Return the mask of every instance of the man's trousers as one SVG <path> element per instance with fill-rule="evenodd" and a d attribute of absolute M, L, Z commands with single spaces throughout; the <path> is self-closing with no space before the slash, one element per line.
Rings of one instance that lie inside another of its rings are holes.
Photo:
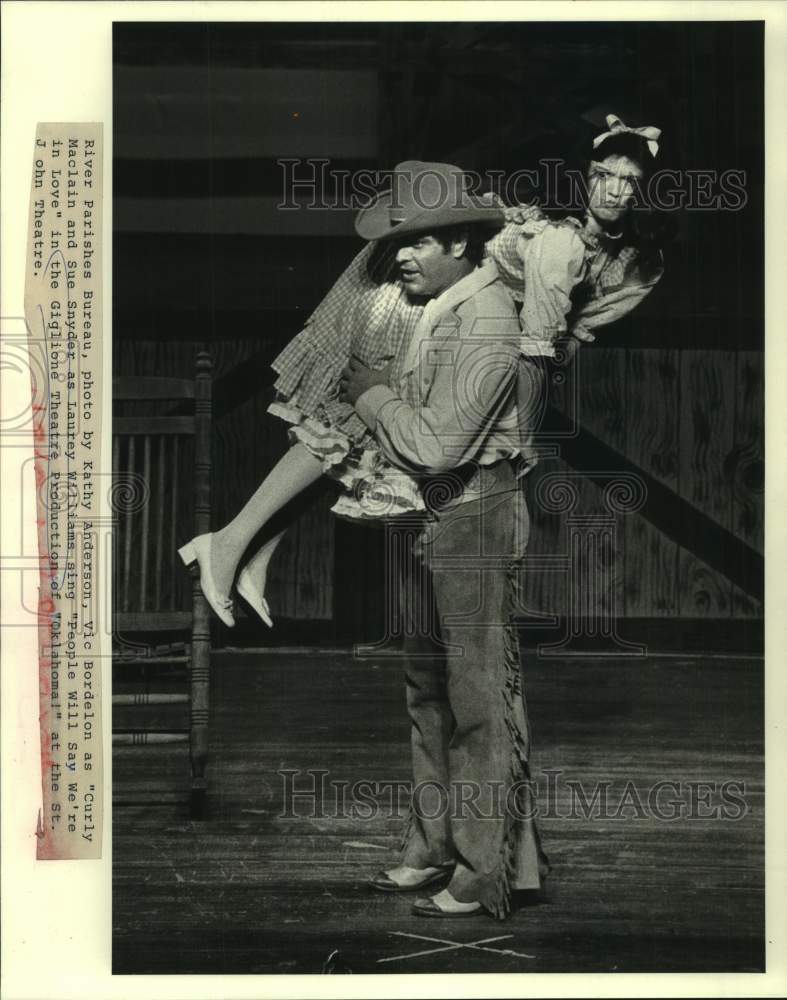
<path fill-rule="evenodd" d="M 509 910 L 511 889 L 537 889 L 547 869 L 535 822 L 535 800 L 528 767 L 530 737 L 521 680 L 518 638 L 513 616 L 518 610 L 519 573 L 526 548 L 529 524 L 524 495 L 509 462 L 480 470 L 480 490 L 459 504 L 432 510 L 431 519 L 419 530 L 400 530 L 400 598 L 404 629 L 407 705 L 412 725 L 413 801 L 403 842 L 402 864 L 421 869 L 451 860 L 457 863 L 448 888 L 456 900 L 481 902 L 495 916 L 503 918 Z M 435 497 L 446 484 L 439 485 L 424 495 Z"/>

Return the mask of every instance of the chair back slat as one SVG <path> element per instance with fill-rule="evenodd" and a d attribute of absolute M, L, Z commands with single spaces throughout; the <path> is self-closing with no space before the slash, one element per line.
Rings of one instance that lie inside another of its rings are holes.
<path fill-rule="evenodd" d="M 179 438 L 175 436 L 172 440 L 172 466 L 173 474 L 171 488 L 170 522 L 172 527 L 174 539 L 174 529 L 177 522 L 178 498 L 178 488 L 179 478 L 178 474 L 179 462 Z M 176 577 L 176 564 L 177 558 L 175 546 L 173 544 L 170 548 L 170 579 L 174 581 Z M 176 605 L 176 596 L 174 585 L 170 590 L 170 608 L 174 609 Z"/>
<path fill-rule="evenodd" d="M 125 535 L 124 540 L 124 554 L 122 570 L 123 587 L 122 594 L 122 607 L 124 611 L 128 611 L 130 606 L 130 590 L 131 582 L 130 578 L 132 542 L 134 523 L 134 504 L 132 499 L 126 506 L 126 514 L 124 528 Z M 128 437 L 126 467 L 131 478 L 126 485 L 123 495 L 130 495 L 133 491 L 133 478 L 135 474 L 135 436 Z"/>
<path fill-rule="evenodd" d="M 118 631 L 138 632 L 147 631 L 172 631 L 188 628 L 192 622 L 191 612 L 187 610 L 174 610 L 155 614 L 147 611 L 118 612 L 115 617 Z"/>
<path fill-rule="evenodd" d="M 197 371 L 195 379 L 195 461 L 194 469 L 195 521 L 198 534 L 210 531 L 211 489 L 211 430 L 212 396 L 211 363 L 208 355 L 202 353 L 197 360 Z"/>
<path fill-rule="evenodd" d="M 166 455 L 168 442 L 178 440 L 174 438 L 161 437 L 158 442 L 158 464 L 156 498 L 156 541 L 154 555 L 155 559 L 154 580 L 154 608 L 162 608 L 161 598 L 162 594 L 163 566 L 164 525 L 165 505 Z"/>
<path fill-rule="evenodd" d="M 145 434 L 143 440 L 143 481 L 146 495 L 141 514 L 141 545 L 139 549 L 139 605 L 142 610 L 146 610 L 148 606 L 148 574 L 150 527 L 150 516 L 151 454 L 151 438 L 149 434 Z"/>
<path fill-rule="evenodd" d="M 115 417 L 113 423 L 114 432 L 122 436 L 167 435 L 194 436 L 195 430 L 195 418 L 191 416 L 144 416 L 123 416 Z"/>
<path fill-rule="evenodd" d="M 121 376 L 113 378 L 113 398 L 120 401 L 129 400 L 164 400 L 193 399 L 195 395 L 194 381 L 171 378 L 163 378 L 155 376 Z"/>

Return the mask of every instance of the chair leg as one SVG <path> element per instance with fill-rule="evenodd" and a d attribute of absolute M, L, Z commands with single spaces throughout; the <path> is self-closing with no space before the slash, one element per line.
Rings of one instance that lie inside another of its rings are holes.
<path fill-rule="evenodd" d="M 191 810 L 193 816 L 196 810 L 203 816 L 207 789 L 206 770 L 208 747 L 209 687 L 210 673 L 210 610 L 199 586 L 199 579 L 197 574 L 193 595 L 193 614 L 191 660 L 191 718 L 190 747 L 191 769 Z"/>

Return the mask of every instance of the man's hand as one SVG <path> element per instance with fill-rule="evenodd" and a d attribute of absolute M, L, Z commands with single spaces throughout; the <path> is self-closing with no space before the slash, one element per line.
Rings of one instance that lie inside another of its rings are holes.
<path fill-rule="evenodd" d="M 357 399 L 367 390 L 375 385 L 381 384 L 388 385 L 392 361 L 382 369 L 374 370 L 369 368 L 353 356 L 343 371 L 340 381 L 340 400 L 354 405 Z"/>

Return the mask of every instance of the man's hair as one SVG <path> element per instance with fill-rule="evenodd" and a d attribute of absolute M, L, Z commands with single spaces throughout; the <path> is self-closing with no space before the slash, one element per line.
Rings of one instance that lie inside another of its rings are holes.
<path fill-rule="evenodd" d="M 463 255 L 475 266 L 480 264 L 485 254 L 485 242 L 493 236 L 493 231 L 489 227 L 474 223 L 460 224 L 435 230 L 431 235 L 441 244 L 444 250 L 448 251 L 452 243 L 466 239 L 466 247 Z"/>
<path fill-rule="evenodd" d="M 408 240 L 414 240 L 425 235 L 431 235 L 440 243 L 445 251 L 449 251 L 452 241 L 467 240 L 464 256 L 475 266 L 480 264 L 485 255 L 485 243 L 496 233 L 494 228 L 478 223 L 470 223 L 456 225 L 409 235 Z M 387 281 L 394 281 L 397 275 L 396 256 L 399 243 L 395 239 L 377 241 L 367 262 L 367 273 L 374 282 L 379 285 Z"/>

